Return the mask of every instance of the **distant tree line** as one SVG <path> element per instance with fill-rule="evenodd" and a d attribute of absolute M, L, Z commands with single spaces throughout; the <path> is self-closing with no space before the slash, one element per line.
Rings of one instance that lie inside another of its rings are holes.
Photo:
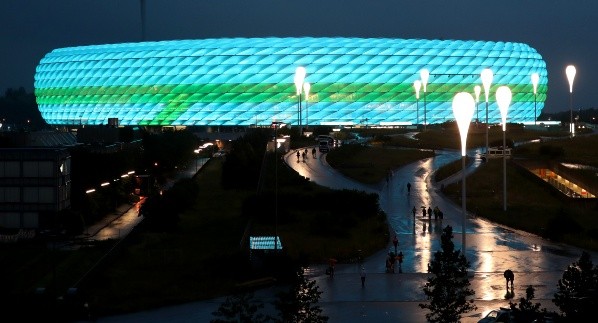
<path fill-rule="evenodd" d="M 17 89 L 10 88 L 5 91 L 4 96 L 0 97 L 0 120 L 3 124 L 11 127 L 11 129 L 16 130 L 37 129 L 46 127 L 47 125 L 38 109 L 34 93 L 28 93 L 22 86 Z"/>

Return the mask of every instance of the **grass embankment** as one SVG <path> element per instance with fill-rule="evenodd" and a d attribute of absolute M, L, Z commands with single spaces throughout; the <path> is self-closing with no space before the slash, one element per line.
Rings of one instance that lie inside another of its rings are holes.
<path fill-rule="evenodd" d="M 467 178 L 467 204 L 468 210 L 492 221 L 518 229 L 537 234 L 547 238 L 598 251 L 598 218 L 596 218 L 596 201 L 585 201 L 578 199 L 570 199 L 541 181 L 525 170 L 507 162 L 507 211 L 503 212 L 503 168 L 502 159 L 492 159 L 480 166 L 478 170 Z M 460 182 L 445 187 L 445 194 L 455 202 L 460 203 Z"/>
<path fill-rule="evenodd" d="M 100 307 L 102 313 L 126 312 L 200 299 L 205 299 L 232 293 L 239 283 L 258 278 L 249 263 L 246 250 L 241 248 L 240 243 L 249 220 L 248 213 L 256 217 L 249 233 L 253 235 L 274 235 L 273 195 L 258 196 L 255 210 L 248 203 L 256 191 L 226 190 L 221 187 L 222 166 L 219 160 L 214 160 L 205 165 L 201 173 L 197 176 L 200 192 L 193 208 L 181 215 L 176 231 L 156 233 L 139 230 L 124 242 L 122 248 L 103 267 L 87 286 L 87 293 L 91 298 L 91 306 Z M 335 212 L 340 202 L 335 200 L 331 190 L 319 187 L 304 180 L 309 186 L 290 186 L 283 184 L 287 176 L 298 176 L 284 166 L 279 166 L 279 217 L 278 233 L 282 241 L 283 247 L 292 262 L 298 259 L 323 261 L 329 257 L 336 256 L 341 260 L 347 260 L 356 255 L 357 249 L 361 249 L 365 255 L 380 249 L 388 240 L 385 218 L 382 213 L 371 216 L 345 215 L 342 208 Z M 327 229 L 342 225 L 344 232 L 331 232 Z M 322 196 L 330 199 L 323 201 L 314 198 Z M 354 199 L 366 199 L 371 198 L 363 195 Z"/>
<path fill-rule="evenodd" d="M 430 150 L 410 149 L 397 149 L 377 147 L 367 147 L 359 145 L 347 145 L 331 151 L 327 156 L 326 159 L 329 164 L 346 176 L 366 184 L 375 185 L 380 183 L 388 174 L 389 170 L 393 170 L 418 160 L 434 156 L 434 152 Z"/>
<path fill-rule="evenodd" d="M 569 199 L 528 172 L 510 162 L 507 166 L 507 213 L 503 212 L 503 199 L 502 190 L 503 184 L 502 159 L 495 159 L 483 164 L 475 173 L 468 177 L 467 186 L 468 209 L 498 223 L 541 235 L 545 237 L 589 249 L 598 250 L 598 217 L 596 217 L 596 202 L 592 200 Z M 547 142 L 529 144 L 516 148 L 514 155 L 518 158 L 522 157 L 534 160 L 576 163 L 598 167 L 598 150 L 590 148 L 598 146 L 598 135 L 568 139 L 558 139 Z M 417 141 L 403 136 L 388 136 L 392 139 L 385 145 L 404 145 L 409 147 L 430 148 L 458 148 L 458 132 L 451 130 L 432 129 L 416 135 Z M 388 166 L 387 161 L 383 158 L 370 158 L 369 150 L 375 148 L 364 148 L 360 153 L 342 157 L 353 158 L 348 171 L 343 171 L 348 176 L 370 184 L 371 180 L 358 179 L 360 174 L 374 174 L 370 169 L 379 169 L 378 179 L 382 179 Z M 508 133 L 509 140 L 520 142 L 551 136 L 561 136 L 563 132 L 543 132 L 523 130 Z M 435 180 L 440 180 L 447 177 L 461 169 L 461 161 L 459 160 L 440 169 Z M 597 185 L 598 179 L 595 172 L 586 170 L 568 170 L 592 185 Z M 446 195 L 460 205 L 460 183 L 456 183 L 445 188 Z M 475 129 L 473 134 L 468 140 L 468 145 L 485 146 L 485 132 L 475 133 Z M 502 141 L 502 131 L 496 126 L 490 129 L 489 142 Z M 335 152 L 329 154 L 329 161 L 334 156 Z M 332 162 L 333 167 L 338 167 Z"/>

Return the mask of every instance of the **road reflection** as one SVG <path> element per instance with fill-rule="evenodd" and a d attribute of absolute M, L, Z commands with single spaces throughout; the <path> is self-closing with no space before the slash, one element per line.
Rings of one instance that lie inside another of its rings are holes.
<path fill-rule="evenodd" d="M 139 211 L 141 207 L 145 200 L 143 198 L 121 216 L 116 219 L 108 224 L 96 233 L 94 236 L 90 237 L 90 240 L 95 240 L 99 241 L 111 239 L 119 239 L 125 236 L 132 231 L 132 230 L 137 224 L 143 220 L 143 216 L 140 216 Z"/>

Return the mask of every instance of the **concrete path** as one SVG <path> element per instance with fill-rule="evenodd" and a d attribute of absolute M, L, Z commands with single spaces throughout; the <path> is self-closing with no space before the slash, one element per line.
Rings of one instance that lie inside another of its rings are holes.
<path fill-rule="evenodd" d="M 460 158 L 459 152 L 437 151 L 437 156 L 416 162 L 394 171 L 389 183 L 377 188 L 354 182 L 333 169 L 327 164 L 324 155 L 298 162 L 292 152 L 285 157 L 288 164 L 300 174 L 321 185 L 339 189 L 358 189 L 379 194 L 381 206 L 387 214 L 390 226 L 399 239 L 399 249 L 405 255 L 401 273 L 385 274 L 385 261 L 387 252 L 394 249 L 390 240 L 387 248 L 366 259 L 364 265 L 368 273 L 365 288 L 361 288 L 358 265 L 338 265 L 333 280 L 324 274 L 325 264 L 311 268 L 311 274 L 323 291 L 321 301 L 326 314 L 331 317 L 331 322 L 400 320 L 408 322 L 425 321 L 425 312 L 417 306 L 426 299 L 421 287 L 427 282 L 427 266 L 433 257 L 433 253 L 440 249 L 440 236 L 442 229 L 448 225 L 453 227 L 455 249 L 463 249 L 463 232 L 465 232 L 465 245 L 466 255 L 471 264 L 471 282 L 478 310 L 462 320 L 475 322 L 492 309 L 508 305 L 503 271 L 510 268 L 515 272 L 515 287 L 514 300 L 524 296 L 527 285 L 534 285 L 536 301 L 551 309 L 555 309 L 551 301 L 556 290 L 557 282 L 568 265 L 579 259 L 582 251 L 574 247 L 550 242 L 534 235 L 514 230 L 467 214 L 464 231 L 462 227 L 463 213 L 460 206 L 445 198 L 439 190 L 441 184 L 433 181 L 433 172 L 443 165 Z M 421 206 L 432 207 L 438 206 L 444 213 L 444 220 L 436 220 L 422 217 Z M 478 157 L 468 168 L 466 173 L 472 172 L 480 161 Z M 461 180 L 461 174 L 447 179 L 444 183 Z M 418 211 L 414 219 L 411 209 L 415 206 Z M 473 157 L 480 153 L 473 150 L 467 153 Z M 407 182 L 411 183 L 411 192 L 407 192 Z M 598 260 L 596 253 L 591 253 L 593 259 Z"/>

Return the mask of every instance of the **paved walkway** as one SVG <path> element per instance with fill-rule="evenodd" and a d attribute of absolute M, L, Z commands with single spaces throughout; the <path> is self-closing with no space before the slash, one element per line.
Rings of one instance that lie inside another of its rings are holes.
<path fill-rule="evenodd" d="M 399 238 L 399 248 L 405 256 L 401 273 L 385 274 L 385 258 L 392 245 L 390 240 L 387 248 L 365 259 L 364 265 L 367 273 L 365 288 L 361 287 L 357 264 L 338 264 L 333 279 L 324 274 L 325 265 L 315 265 L 307 269 L 307 274 L 316 281 L 322 292 L 321 305 L 331 322 L 425 322 L 425 311 L 419 308 L 418 304 L 426 301 L 422 289 L 428 277 L 427 266 L 436 250 L 440 250 L 440 232 L 447 225 L 453 226 L 455 249 L 462 249 L 462 214 L 460 206 L 454 204 L 439 193 L 440 184 L 433 181 L 433 172 L 440 166 L 460 158 L 458 152 L 440 151 L 437 156 L 413 163 L 395 171 L 388 185 L 367 186 L 348 179 L 329 166 L 322 155 L 298 162 L 292 151 L 284 157 L 288 164 L 300 174 L 321 185 L 339 189 L 356 189 L 379 194 L 381 206 L 387 214 L 391 229 Z M 525 296 L 525 288 L 530 284 L 535 287 L 536 301 L 551 309 L 555 309 L 551 301 L 557 282 L 568 265 L 580 257 L 581 249 L 550 242 L 524 232 L 520 232 L 468 215 L 465 228 L 467 258 L 471 263 L 470 281 L 475 292 L 475 299 L 478 310 L 464 317 L 462 322 L 476 322 L 490 310 L 507 305 L 505 283 L 502 273 L 509 268 L 515 272 L 515 299 Z M 222 303 L 224 297 L 208 301 L 197 302 L 114 317 L 101 318 L 100 322 L 161 322 L 165 321 L 188 322 L 208 321 L 213 318 L 211 314 Z M 424 206 L 440 207 L 445 215 L 443 220 L 421 219 L 421 212 L 414 218 L 410 210 Z M 267 303 L 273 300 L 273 289 L 265 289 L 257 292 L 256 297 Z M 472 163 L 466 172 L 472 172 L 477 164 Z M 409 181 L 412 185 L 410 194 L 405 186 Z M 459 175 L 445 181 L 459 180 Z M 593 259 L 598 259 L 596 252 L 591 254 Z M 471 151 L 469 155 L 474 156 L 477 152 Z"/>
<path fill-rule="evenodd" d="M 475 322 L 488 312 L 501 306 L 507 306 L 504 271 L 509 268 L 515 272 L 515 300 L 525 296 L 525 288 L 531 284 L 535 289 L 536 301 L 553 310 L 552 300 L 558 280 L 567 266 L 581 255 L 581 249 L 550 242 L 536 236 L 501 226 L 482 219 L 467 215 L 463 232 L 461 207 L 444 197 L 439 191 L 440 185 L 461 179 L 460 174 L 437 184 L 433 180 L 433 172 L 443 165 L 459 159 L 460 155 L 455 151 L 437 151 L 438 156 L 413 163 L 395 171 L 388 185 L 384 184 L 381 188 L 369 187 L 346 178 L 328 165 L 324 155 L 298 162 L 292 152 L 286 156 L 287 163 L 302 175 L 321 185 L 337 188 L 358 189 L 379 194 L 382 209 L 386 212 L 391 229 L 399 238 L 399 249 L 405 256 L 401 273 L 386 274 L 385 261 L 387 252 L 394 249 L 390 240 L 386 249 L 366 259 L 364 265 L 367 271 L 366 288 L 361 288 L 357 265 L 338 265 L 333 279 L 323 274 L 326 265 L 312 267 L 311 274 L 323 291 L 321 301 L 326 314 L 331 317 L 331 322 L 360 321 L 366 322 L 390 320 L 414 321 L 425 321 L 425 312 L 417 306 L 426 299 L 422 289 L 428 278 L 427 267 L 435 251 L 440 250 L 440 234 L 447 225 L 453 226 L 455 249 L 463 249 L 462 238 L 465 231 L 465 247 L 467 258 L 471 264 L 470 279 L 478 310 L 464 318 L 464 322 Z M 443 221 L 421 217 L 421 206 L 439 207 L 445 213 Z M 478 158 L 468 166 L 466 173 L 471 173 L 480 162 Z M 415 206 L 418 211 L 414 219 L 411 209 Z M 469 150 L 468 155 L 474 156 L 480 152 Z M 411 182 L 411 192 L 407 193 L 407 182 Z M 595 252 L 592 259 L 597 259 Z"/>

